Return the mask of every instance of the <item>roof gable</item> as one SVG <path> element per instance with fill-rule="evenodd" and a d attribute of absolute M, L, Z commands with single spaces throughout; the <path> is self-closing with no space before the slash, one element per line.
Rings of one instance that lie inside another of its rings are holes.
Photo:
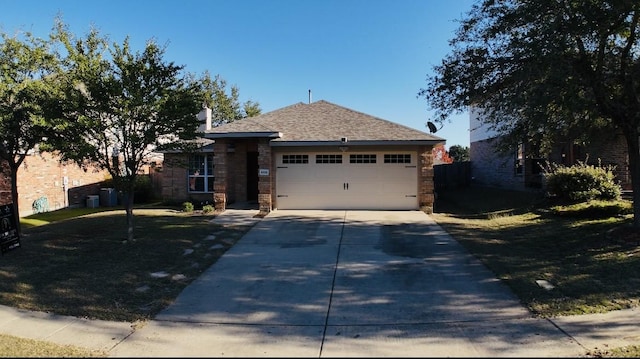
<path fill-rule="evenodd" d="M 389 121 L 325 101 L 321 100 L 309 104 L 299 103 L 253 117 L 247 118 L 216 127 L 206 132 L 206 137 L 211 138 L 234 137 L 244 134 L 253 134 L 253 137 L 273 137 L 272 142 L 314 142 L 339 141 L 343 138 L 348 138 L 348 142 L 359 141 L 424 141 L 445 142 L 442 138 Z"/>

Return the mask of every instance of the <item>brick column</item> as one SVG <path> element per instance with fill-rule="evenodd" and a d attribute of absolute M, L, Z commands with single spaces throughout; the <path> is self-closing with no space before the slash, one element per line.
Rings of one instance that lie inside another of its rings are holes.
<path fill-rule="evenodd" d="M 434 201 L 434 187 L 433 176 L 434 178 L 433 161 L 432 146 L 420 146 L 418 153 L 418 167 L 419 171 L 418 176 L 418 197 L 420 210 L 428 214 L 433 213 Z"/>
<path fill-rule="evenodd" d="M 260 212 L 269 213 L 273 208 L 272 195 L 274 191 L 274 170 L 272 163 L 272 154 L 270 145 L 268 139 L 260 139 L 258 143 L 258 160 L 259 170 L 268 169 L 268 175 L 259 175 L 258 182 L 258 200 Z"/>
<path fill-rule="evenodd" d="M 214 173 L 215 177 L 214 182 L 214 193 L 213 195 L 214 207 L 216 211 L 223 211 L 226 209 L 227 195 L 227 175 L 228 171 L 227 164 L 227 143 L 225 139 L 216 139 L 214 146 Z"/>

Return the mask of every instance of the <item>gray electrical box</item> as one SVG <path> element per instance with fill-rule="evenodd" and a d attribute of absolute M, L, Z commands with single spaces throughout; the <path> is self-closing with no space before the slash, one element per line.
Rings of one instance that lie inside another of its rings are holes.
<path fill-rule="evenodd" d="M 88 197 L 87 195 L 86 206 L 88 208 L 95 208 L 99 207 L 99 196 L 95 195 L 89 195 Z"/>

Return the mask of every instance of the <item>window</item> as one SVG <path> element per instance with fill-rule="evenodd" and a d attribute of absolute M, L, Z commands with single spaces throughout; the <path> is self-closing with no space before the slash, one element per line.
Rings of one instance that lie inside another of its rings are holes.
<path fill-rule="evenodd" d="M 410 164 L 411 162 L 411 155 L 409 154 L 384 154 L 384 163 L 395 163 Z"/>
<path fill-rule="evenodd" d="M 364 163 L 376 163 L 376 155 L 374 154 L 351 154 L 350 157 L 350 162 L 351 164 Z"/>
<path fill-rule="evenodd" d="M 214 176 L 213 154 L 199 154 L 197 155 L 193 155 L 189 157 L 188 180 L 188 188 L 189 192 L 213 192 Z"/>
<path fill-rule="evenodd" d="M 326 164 L 330 163 L 335 164 L 341 164 L 342 162 L 342 155 L 340 154 L 323 154 L 321 155 L 316 155 L 316 163 L 319 164 Z"/>
<path fill-rule="evenodd" d="M 295 154 L 297 155 L 283 155 L 282 158 L 282 163 L 285 164 L 307 164 L 308 162 L 308 155 L 304 154 L 304 155 Z"/>

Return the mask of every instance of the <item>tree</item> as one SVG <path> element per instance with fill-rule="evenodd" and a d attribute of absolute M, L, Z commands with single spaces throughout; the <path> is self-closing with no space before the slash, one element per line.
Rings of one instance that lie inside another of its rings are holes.
<path fill-rule="evenodd" d="M 53 147 L 61 152 L 63 160 L 70 159 L 85 167 L 90 163 L 107 170 L 114 180 L 114 186 L 124 194 L 127 226 L 127 241 L 134 241 L 133 208 L 135 179 L 146 163 L 149 154 L 159 147 L 182 143 L 181 141 L 195 138 L 198 125 L 197 114 L 201 108 L 203 93 L 201 84 L 190 75 L 182 73 L 184 67 L 164 60 L 164 48 L 149 40 L 142 52 L 132 52 L 128 36 L 121 45 L 114 43 L 112 48 L 108 48 L 108 40 L 92 29 L 86 38 L 75 38 L 59 20 L 56 26 L 55 37 L 63 44 L 66 55 L 60 76 L 66 78 L 66 97 L 61 110 L 61 120 L 55 123 L 57 129 Z"/>
<path fill-rule="evenodd" d="M 52 51 L 50 41 L 36 38 L 32 34 L 27 32 L 19 36 L 10 36 L 5 33 L 0 34 L 0 113 L 0 162 L 5 162 L 6 166 L 0 166 L 11 179 L 11 195 L 15 214 L 19 215 L 17 179 L 18 179 L 18 170 L 27 155 L 47 136 L 48 130 L 48 119 L 55 115 L 53 110 L 59 94 L 57 79 L 55 75 L 58 59 Z M 17 220 L 17 230 L 21 235 L 21 227 Z"/>
<path fill-rule="evenodd" d="M 545 1 L 523 0 L 484 0 L 474 5 L 461 21 L 457 33 L 450 42 L 452 50 L 434 69 L 436 74 L 427 78 L 427 86 L 417 94 L 424 97 L 435 112 L 437 121 L 441 122 L 454 112 L 462 112 L 472 106 L 478 108 L 485 123 L 500 135 L 499 148 L 514 148 L 516 143 L 526 140 L 533 142 L 544 153 L 558 138 L 574 138 L 585 142 L 596 141 L 606 133 L 623 133 L 627 143 L 630 173 L 633 191 L 634 227 L 640 228 L 640 148 L 639 140 L 640 112 L 640 29 L 640 2 L 621 0 L 553 0 Z"/>
<path fill-rule="evenodd" d="M 445 145 L 437 145 L 433 147 L 432 152 L 434 160 L 435 161 L 441 163 L 448 164 L 453 163 L 453 160 L 449 155 L 444 146 Z"/>
<path fill-rule="evenodd" d="M 448 153 L 451 158 L 452 158 L 454 162 L 458 162 L 469 161 L 470 159 L 470 150 L 468 146 L 452 145 L 449 149 Z"/>
<path fill-rule="evenodd" d="M 230 93 L 227 93 L 227 82 L 218 74 L 212 79 L 210 74 L 207 70 L 203 75 L 201 80 L 205 94 L 204 104 L 208 107 L 212 109 L 212 126 L 214 127 L 247 117 L 255 116 L 260 114 L 261 110 L 258 103 L 249 100 L 241 105 L 239 102 L 239 89 L 235 85 L 231 87 Z"/>

